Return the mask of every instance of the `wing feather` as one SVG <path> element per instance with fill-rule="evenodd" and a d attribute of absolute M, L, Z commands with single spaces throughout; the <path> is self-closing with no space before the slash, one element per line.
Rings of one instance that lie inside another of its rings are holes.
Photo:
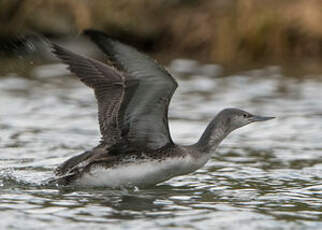
<path fill-rule="evenodd" d="M 176 82 L 166 70 L 154 60 L 131 47 L 109 38 L 104 33 L 91 30 L 85 32 L 104 52 L 110 60 L 115 64 L 116 68 L 107 65 L 95 60 L 74 53 L 54 44 L 53 45 L 54 52 L 84 84 L 94 89 L 98 103 L 100 128 L 104 141 L 110 146 L 121 146 L 122 152 L 132 149 L 158 149 L 166 145 L 173 144 L 169 131 L 168 122 L 168 107 L 172 96 L 177 86 Z"/>
<path fill-rule="evenodd" d="M 143 146 L 149 149 L 157 149 L 169 144 L 173 144 L 169 131 L 168 122 L 168 108 L 172 95 L 177 87 L 177 83 L 171 75 L 160 65 L 156 61 L 133 48 L 110 38 L 102 32 L 93 30 L 87 30 L 83 33 L 88 36 L 107 56 L 116 67 L 133 79 L 138 80 L 138 84 L 134 90 L 126 90 L 120 110 L 119 121 L 123 128 L 122 137 L 128 145 Z"/>
<path fill-rule="evenodd" d="M 78 55 L 55 44 L 52 44 L 54 54 L 62 60 L 67 65 L 71 72 L 75 73 L 78 78 L 86 85 L 94 89 L 96 98 L 98 103 L 98 115 L 101 133 L 103 137 L 103 141 L 108 145 L 112 145 L 119 141 L 121 133 L 118 123 L 118 114 L 124 93 L 125 81 L 124 77 L 114 68 L 92 59 Z"/>

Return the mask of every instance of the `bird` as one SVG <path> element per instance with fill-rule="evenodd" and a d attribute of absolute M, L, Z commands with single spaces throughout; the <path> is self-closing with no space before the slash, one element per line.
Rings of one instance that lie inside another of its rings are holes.
<path fill-rule="evenodd" d="M 211 120 L 200 138 L 195 144 L 187 145 L 179 145 L 174 143 L 169 132 L 168 119 L 168 109 L 170 101 L 178 85 L 176 81 L 166 69 L 160 65 L 157 61 L 133 47 L 111 38 L 104 32 L 92 29 L 88 29 L 83 32 L 104 54 L 109 62 L 103 62 L 77 54 L 54 43 L 50 43 L 52 53 L 61 60 L 76 77 L 87 86 L 94 90 L 98 106 L 98 117 L 101 139 L 97 146 L 90 150 L 70 158 L 56 168 L 54 179 L 50 182 L 63 186 L 67 185 L 91 187 L 101 186 L 114 188 L 125 187 L 136 187 L 140 188 L 153 186 L 177 176 L 184 175 L 195 171 L 205 165 L 225 137 L 233 131 L 254 122 L 270 120 L 275 117 L 258 116 L 236 108 L 228 108 L 221 111 Z"/>

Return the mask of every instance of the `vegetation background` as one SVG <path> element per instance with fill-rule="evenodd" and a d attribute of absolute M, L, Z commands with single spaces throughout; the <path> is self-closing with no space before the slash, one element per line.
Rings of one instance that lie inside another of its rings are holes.
<path fill-rule="evenodd" d="M 188 0 L 117 0 L 1 0 L 0 5 L 0 47 L 8 47 L 8 42 L 18 36 L 24 36 L 35 32 L 56 37 L 73 36 L 79 34 L 83 29 L 94 28 L 103 30 L 113 37 L 132 43 L 144 50 L 158 56 L 163 60 L 181 57 L 193 58 L 205 62 L 233 66 L 246 66 L 258 63 L 281 64 L 287 65 L 291 63 L 295 63 L 312 71 L 320 71 L 320 63 L 322 55 L 322 1 L 318 0 Z"/>

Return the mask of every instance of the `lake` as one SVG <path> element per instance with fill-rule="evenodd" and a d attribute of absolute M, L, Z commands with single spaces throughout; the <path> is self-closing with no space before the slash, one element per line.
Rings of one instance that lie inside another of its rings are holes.
<path fill-rule="evenodd" d="M 237 107 L 255 114 L 278 117 L 271 121 L 253 124 L 235 131 L 222 143 L 206 166 L 192 174 L 181 176 L 147 189 L 134 188 L 130 189 L 51 187 L 44 185 L 43 181 L 51 177 L 56 166 L 71 156 L 94 147 L 100 139 L 97 118 L 97 107 L 92 90 L 82 84 L 66 70 L 64 65 L 51 62 L 38 64 L 32 63 L 27 67 L 15 71 L 14 60 L 0 62 L 12 64 L 11 71 L 1 71 L 0 83 L 0 229 L 236 229 L 240 230 L 259 229 L 322 229 L 322 76 L 304 74 L 300 77 L 285 76 L 283 68 L 278 66 L 269 66 L 228 75 L 222 74 L 223 68 L 217 65 L 203 65 L 195 61 L 178 59 L 171 62 L 168 67 L 178 81 L 179 86 L 170 105 L 169 114 L 171 134 L 176 143 L 189 144 L 196 142 L 208 123 L 222 108 Z"/>

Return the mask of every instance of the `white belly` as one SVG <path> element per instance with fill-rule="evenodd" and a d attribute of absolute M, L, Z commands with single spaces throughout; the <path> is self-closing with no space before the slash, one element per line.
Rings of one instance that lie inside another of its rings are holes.
<path fill-rule="evenodd" d="M 113 168 L 93 167 L 90 172 L 86 173 L 81 177 L 75 181 L 75 185 L 86 186 L 105 186 L 109 187 L 134 186 L 147 186 L 156 184 L 162 182 L 171 178 L 175 176 L 186 174 L 194 171 L 201 167 L 206 163 L 208 159 L 201 158 L 197 160 L 190 156 L 186 156 L 179 158 L 173 158 L 160 161 L 157 160 L 151 161 L 134 162 L 124 165 Z"/>

